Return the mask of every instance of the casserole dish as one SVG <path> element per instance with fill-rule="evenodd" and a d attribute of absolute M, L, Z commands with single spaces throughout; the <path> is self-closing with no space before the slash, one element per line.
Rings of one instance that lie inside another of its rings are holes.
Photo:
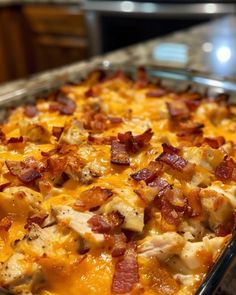
<path fill-rule="evenodd" d="M 234 118 L 234 107 L 227 102 L 228 96 L 221 91 L 235 91 L 234 81 L 224 81 L 196 73 L 170 69 L 147 67 L 146 71 L 139 69 L 137 78 L 133 79 L 137 71 L 136 67 L 126 66 L 118 73 L 116 65 L 92 72 L 81 84 L 65 84 L 67 77 L 60 81 L 57 77 L 48 83 L 33 83 L 26 89 L 2 96 L 2 119 L 9 115 L 10 107 L 31 102 L 38 96 L 37 108 L 30 106 L 19 107 L 11 112 L 10 119 L 1 125 L 1 182 L 1 218 L 0 227 L 3 244 L 11 243 L 3 251 L 8 258 L 3 259 L 0 272 L 2 291 L 17 294 L 103 294 L 111 294 L 110 287 L 114 294 L 191 294 L 212 294 L 225 270 L 230 263 L 235 249 L 235 240 L 230 233 L 234 228 L 234 194 L 224 189 L 231 185 L 230 181 L 234 181 L 234 161 L 230 157 L 234 152 L 233 138 Z M 197 287 L 211 267 L 211 271 L 196 292 Z M 83 78 L 81 73 L 74 73 L 74 79 Z M 212 267 L 223 247 L 224 252 Z M 223 128 L 232 122 L 231 129 Z M 159 76 L 164 80 L 160 85 Z"/>

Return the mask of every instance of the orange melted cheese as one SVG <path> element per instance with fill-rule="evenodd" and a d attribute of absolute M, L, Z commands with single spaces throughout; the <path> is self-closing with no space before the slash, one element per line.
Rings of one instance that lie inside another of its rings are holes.
<path fill-rule="evenodd" d="M 38 100 L 36 104 L 38 112 L 33 118 L 26 117 L 23 107 L 17 107 L 0 129 L 6 136 L 6 141 L 13 137 L 23 136 L 26 141 L 21 145 L 12 145 L 1 143 L 0 148 L 0 184 L 11 182 L 0 194 L 0 218 L 8 217 L 12 223 L 8 231 L 0 230 L 0 261 L 4 267 L 14 253 L 22 253 L 26 262 L 39 270 L 41 279 L 26 287 L 16 280 L 7 281 L 0 267 L 0 284 L 16 294 L 26 294 L 26 289 L 33 294 L 50 295 L 81 294 L 112 295 L 111 289 L 115 266 L 118 259 L 111 256 L 111 251 L 102 244 L 90 242 L 89 251 L 85 254 L 79 253 L 80 243 L 86 243 L 87 235 L 82 236 L 67 222 L 55 217 L 55 206 L 67 206 L 76 211 L 75 202 L 80 199 L 81 192 L 97 186 L 113 191 L 113 196 L 104 202 L 97 210 L 96 214 L 105 214 L 110 210 L 120 210 L 125 219 L 126 228 L 137 233 L 135 237 L 138 245 L 139 283 L 131 290 L 130 294 L 160 295 L 183 294 L 193 294 L 203 278 L 230 236 L 217 237 L 214 231 L 215 227 L 226 222 L 236 203 L 234 185 L 233 181 L 228 184 L 227 194 L 222 196 L 221 183 L 215 178 L 214 171 L 228 153 L 233 159 L 235 155 L 231 142 L 236 142 L 236 120 L 223 103 L 219 103 L 203 100 L 191 115 L 191 121 L 204 124 L 202 137 L 224 136 L 226 143 L 216 150 L 205 144 L 197 147 L 183 141 L 171 127 L 171 119 L 166 103 L 174 103 L 176 98 L 172 92 L 167 92 L 159 97 L 150 97 L 146 95 L 149 91 L 158 90 L 158 86 L 147 84 L 138 88 L 137 83 L 119 76 L 101 83 L 91 78 L 79 85 L 62 87 L 61 92 L 76 103 L 76 110 L 70 115 L 64 115 L 57 111 L 50 111 L 49 107 L 53 102 L 51 98 Z M 136 191 L 146 187 L 144 182 L 139 183 L 133 180 L 130 175 L 146 167 L 161 154 L 163 142 L 182 149 L 183 158 L 195 165 L 194 175 L 190 179 L 182 178 L 168 168 L 161 177 L 185 195 L 194 189 L 205 190 L 210 197 L 213 190 L 224 204 L 224 209 L 221 213 L 210 202 L 202 205 L 204 213 L 199 217 L 191 217 L 183 218 L 176 228 L 164 219 L 159 209 L 152 204 L 149 208 L 152 213 L 148 222 L 144 218 L 144 210 L 146 206 Z M 47 182 L 40 185 L 40 179 L 33 183 L 25 184 L 9 172 L 5 161 L 23 161 L 30 157 L 39 162 L 43 159 L 42 152 L 48 153 L 63 141 L 52 135 L 53 127 L 65 127 L 60 138 L 64 138 L 64 143 L 75 145 L 79 164 L 75 175 L 66 172 L 68 177 L 61 185 L 57 185 L 55 178 L 43 179 Z M 122 166 L 111 164 L 111 145 L 91 144 L 87 139 L 90 131 L 95 138 L 103 138 L 131 131 L 133 135 L 141 134 L 150 128 L 153 133 L 150 143 L 137 153 L 130 154 L 130 166 Z M 109 125 L 101 131 L 83 129 L 86 106 L 92 109 L 97 108 L 107 116 L 122 118 L 123 122 Z M 25 227 L 28 218 L 43 212 L 51 218 L 46 226 L 38 229 L 37 235 L 29 238 L 29 229 Z M 45 229 L 49 231 L 45 237 L 48 249 L 44 250 L 35 244 Z M 88 182 L 81 177 L 82 169 L 90 165 L 88 171 L 94 170 Z M 91 96 L 85 94 L 92 87 L 99 87 L 99 93 Z M 167 235 L 178 232 L 178 240 L 176 246 L 172 246 L 173 240 Z M 31 126 L 41 126 L 43 130 L 42 134 L 33 134 Z M 65 130 L 77 125 L 76 130 L 66 135 Z M 26 187 L 30 190 L 29 196 L 19 196 L 18 191 L 27 194 Z M 191 100 L 191 95 L 185 93 L 182 98 Z M 132 221 L 133 216 L 130 211 L 135 210 L 137 218 Z M 29 271 L 32 279 L 34 271 L 28 270 L 22 276 Z M 50 230 L 54 225 L 58 234 Z M 211 206 L 214 213 L 210 214 Z M 163 236 L 163 241 L 157 240 Z M 146 253 L 151 248 L 151 254 Z M 175 247 L 181 249 L 176 252 Z"/>

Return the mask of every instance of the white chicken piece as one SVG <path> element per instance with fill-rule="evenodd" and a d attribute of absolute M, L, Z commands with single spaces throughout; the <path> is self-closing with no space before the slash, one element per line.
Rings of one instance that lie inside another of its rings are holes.
<path fill-rule="evenodd" d="M 203 241 L 199 242 L 192 243 L 190 242 L 186 242 L 185 246 L 184 246 L 180 255 L 181 259 L 190 270 L 195 270 L 201 268 L 203 264 L 205 258 L 209 259 L 209 257 L 212 257 L 212 262 L 216 259 L 220 251 L 228 241 L 229 237 L 227 236 L 225 237 L 215 237 L 211 239 L 207 237 L 204 238 Z"/>
<path fill-rule="evenodd" d="M 184 158 L 192 163 L 193 163 L 202 167 L 209 171 L 211 171 L 215 169 L 220 163 L 224 158 L 224 152 L 218 149 L 214 149 L 208 146 L 203 146 L 201 147 L 184 147 L 183 150 L 183 158 Z"/>
<path fill-rule="evenodd" d="M 16 186 L 18 187 L 10 187 L 5 189 L 4 192 L 0 192 L 0 206 L 2 211 L 14 213 L 22 212 L 37 212 L 41 210 L 41 204 L 43 200 L 43 198 L 41 194 L 29 188 L 21 186 Z"/>
<path fill-rule="evenodd" d="M 20 134 L 30 139 L 30 141 L 40 143 L 46 143 L 50 142 L 50 139 L 51 135 L 48 129 L 48 126 L 46 122 L 42 122 L 38 123 L 37 122 L 35 119 L 33 123 L 32 120 L 26 119 L 19 122 L 19 124 Z"/>
<path fill-rule="evenodd" d="M 174 279 L 181 283 L 181 285 L 188 286 L 190 286 L 194 284 L 195 280 L 195 279 L 194 275 L 189 274 L 187 275 L 181 274 L 179 273 L 174 275 Z"/>
<path fill-rule="evenodd" d="M 86 141 L 88 136 L 88 132 L 83 128 L 83 123 L 76 120 L 73 120 L 67 124 L 64 129 L 64 130 L 61 135 L 60 138 L 59 142 L 61 143 L 74 144 L 81 144 L 81 143 Z"/>
<path fill-rule="evenodd" d="M 233 195 L 228 192 L 221 189 L 216 186 L 213 185 L 205 189 L 202 189 L 200 193 L 202 207 L 209 217 L 209 224 L 212 229 L 216 228 L 219 225 L 225 224 L 231 217 L 233 213 L 234 208 L 234 204 L 231 204 L 235 202 L 236 202 L 236 201 Z"/>
<path fill-rule="evenodd" d="M 15 294 L 31 294 L 32 291 L 36 286 L 38 289 L 40 282 L 43 278 L 42 273 L 40 266 L 37 263 L 29 261 L 25 255 L 21 253 L 16 252 L 1 266 L 0 273 L 0 279 L 1 285 L 7 288 L 11 292 Z"/>
<path fill-rule="evenodd" d="M 26 253 L 30 252 L 34 255 L 36 255 L 40 257 L 46 254 L 48 258 L 49 257 L 64 255 L 66 254 L 66 250 L 61 246 L 60 247 L 57 245 L 62 245 L 68 241 L 69 241 L 70 237 L 68 234 L 63 234 L 60 230 L 57 225 L 49 226 L 50 227 L 41 228 L 38 224 L 33 223 L 30 228 L 29 232 L 21 242 L 17 244 L 17 250 L 21 252 L 25 251 L 27 249 Z"/>
<path fill-rule="evenodd" d="M 100 207 L 99 212 L 107 214 L 113 211 L 117 211 L 119 212 L 125 217 L 124 222 L 122 225 L 122 228 L 138 232 L 142 232 L 144 225 L 144 212 L 143 208 L 136 206 L 135 205 L 137 201 L 137 196 L 132 190 L 126 189 L 117 189 L 113 191 L 117 194 L 117 195 L 113 197 L 110 201 Z"/>
<path fill-rule="evenodd" d="M 167 232 L 162 234 L 150 236 L 144 239 L 140 245 L 138 247 L 138 251 L 139 255 L 147 257 L 156 256 L 160 262 L 164 261 L 171 257 L 171 256 L 180 254 L 185 244 L 185 239 L 180 235 L 174 232 Z"/>
<path fill-rule="evenodd" d="M 89 219 L 95 215 L 94 213 L 88 211 L 86 212 L 80 212 L 76 211 L 70 207 L 69 206 L 55 205 L 57 206 L 53 206 L 53 210 L 55 213 L 56 219 L 60 222 L 65 224 L 72 229 L 88 242 L 92 244 L 90 245 L 97 244 L 101 244 L 104 240 L 104 234 L 94 233 L 91 228 L 87 223 Z"/>

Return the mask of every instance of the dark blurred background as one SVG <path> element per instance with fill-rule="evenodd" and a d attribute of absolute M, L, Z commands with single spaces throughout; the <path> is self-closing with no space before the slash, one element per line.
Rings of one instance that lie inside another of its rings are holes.
<path fill-rule="evenodd" d="M 219 0 L 210 2 L 205 0 L 180 1 L 176 0 L 148 1 L 141 0 L 131 1 L 112 1 L 89 0 L 85 1 L 65 0 L 22 1 L 6 0 L 0 0 L 0 83 L 15 79 L 27 77 L 31 74 L 76 62 L 100 54 L 152 38 L 162 36 L 172 32 L 236 12 L 236 0 L 229 1 Z"/>

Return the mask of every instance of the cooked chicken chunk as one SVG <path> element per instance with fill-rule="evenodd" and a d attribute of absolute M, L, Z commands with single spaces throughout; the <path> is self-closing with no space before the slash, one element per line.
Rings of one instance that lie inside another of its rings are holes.
<path fill-rule="evenodd" d="M 61 133 L 60 141 L 61 143 L 74 144 L 81 144 L 81 143 L 86 141 L 88 136 L 88 134 L 83 127 L 83 123 L 76 120 L 72 120 L 69 124 L 66 125 L 62 134 Z"/>
<path fill-rule="evenodd" d="M 94 213 L 90 212 L 78 212 L 72 209 L 72 208 L 68 206 L 64 206 L 56 205 L 58 206 L 53 206 L 53 209 L 55 213 L 56 217 L 56 219 L 60 222 L 65 224 L 72 229 L 87 241 L 93 244 L 96 243 L 94 244 L 100 243 L 104 241 L 104 236 L 103 234 L 95 233 L 92 231 L 87 222 L 90 218 L 94 216 Z"/>
<path fill-rule="evenodd" d="M 2 285 L 15 294 L 30 294 L 36 285 L 38 289 L 39 284 L 42 279 L 42 273 L 39 265 L 36 263 L 28 260 L 26 256 L 20 253 L 15 253 L 3 264 L 0 270 L 0 281 Z"/>
<path fill-rule="evenodd" d="M 181 259 L 190 270 L 195 270 L 200 268 L 208 263 L 212 263 L 217 257 L 219 253 L 219 250 L 223 248 L 226 242 L 228 241 L 229 237 L 225 236 L 227 237 L 215 237 L 211 239 L 206 237 L 204 238 L 202 242 L 194 242 L 196 243 L 186 242 L 186 243 L 181 252 L 180 257 Z"/>
<path fill-rule="evenodd" d="M 232 200 L 233 196 L 225 191 L 214 186 L 211 186 L 206 189 L 202 189 L 200 193 L 201 201 L 203 209 L 207 214 L 209 216 L 208 221 L 209 219 L 209 224 L 212 229 L 216 228 L 218 225 L 222 225 L 226 223 L 232 216 L 233 212 L 233 207 L 231 203 L 231 198 Z"/>
<path fill-rule="evenodd" d="M 126 229 L 138 232 L 142 232 L 144 225 L 144 213 L 142 208 L 134 206 L 133 204 L 133 206 L 126 200 L 129 200 L 129 195 L 128 195 L 124 193 L 124 199 L 119 197 L 120 196 L 115 196 L 112 200 L 101 206 L 100 210 L 98 211 L 107 214 L 111 212 L 116 211 L 120 212 L 125 218 L 122 227 Z"/>
<path fill-rule="evenodd" d="M 163 261 L 169 258 L 174 255 L 180 254 L 183 247 L 185 243 L 185 239 L 180 235 L 174 232 L 167 232 L 160 235 L 156 235 L 145 238 L 142 242 L 138 247 L 138 251 L 140 255 L 148 257 L 155 256 L 161 261 Z"/>
<path fill-rule="evenodd" d="M 63 234 L 60 230 L 57 225 L 49 226 L 51 227 L 42 228 L 36 224 L 32 224 L 28 235 L 17 245 L 17 249 L 22 251 L 26 250 L 31 252 L 38 256 L 42 256 L 46 254 L 48 258 L 49 257 L 61 255 L 65 255 L 67 251 L 63 248 L 63 244 L 67 243 L 68 244 L 70 240 L 70 236 L 67 234 Z"/>
<path fill-rule="evenodd" d="M 2 211 L 15 213 L 22 212 L 22 213 L 28 211 L 32 212 L 36 212 L 40 210 L 41 208 L 42 199 L 42 195 L 39 193 L 29 188 L 21 186 L 17 186 L 19 187 L 13 187 L 7 188 L 3 191 L 5 192 L 0 192 L 0 206 Z"/>

